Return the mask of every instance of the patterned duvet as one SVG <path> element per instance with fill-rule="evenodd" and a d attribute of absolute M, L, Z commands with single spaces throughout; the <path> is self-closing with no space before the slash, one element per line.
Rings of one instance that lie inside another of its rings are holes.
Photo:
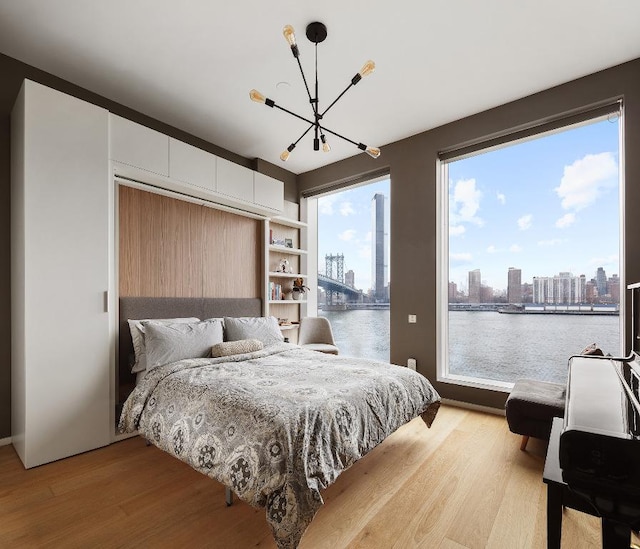
<path fill-rule="evenodd" d="M 295 548 L 323 501 L 319 492 L 334 482 L 341 473 L 402 425 L 420 415 L 430 427 L 439 406 L 439 395 L 423 376 L 406 368 L 369 360 L 321 354 L 282 342 L 257 352 L 214 359 L 187 359 L 151 370 L 127 399 L 120 421 L 120 430 L 129 432 L 137 430 L 157 446 L 232 489 L 243 500 L 252 505 L 266 508 L 266 515 L 279 548 Z"/>

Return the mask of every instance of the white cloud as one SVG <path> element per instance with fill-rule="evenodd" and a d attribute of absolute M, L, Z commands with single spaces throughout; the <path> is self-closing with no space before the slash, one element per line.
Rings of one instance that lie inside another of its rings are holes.
<path fill-rule="evenodd" d="M 340 207 L 339 210 L 341 215 L 344 216 L 354 215 L 356 213 L 352 206 L 351 202 L 347 201 L 340 203 Z"/>
<path fill-rule="evenodd" d="M 482 192 L 476 188 L 476 183 L 475 179 L 468 179 L 466 180 L 460 180 L 456 182 L 453 190 L 453 194 L 450 198 L 450 225 L 457 225 L 463 222 L 472 223 L 481 227 L 484 223 L 483 220 L 475 215 L 480 207 L 480 201 L 482 197 Z"/>
<path fill-rule="evenodd" d="M 486 251 L 489 253 L 498 253 L 499 251 L 494 245 L 490 245 L 487 249 Z"/>
<path fill-rule="evenodd" d="M 556 239 L 542 240 L 537 242 L 538 246 L 547 247 L 559 245 L 567 241 L 564 239 L 554 238 Z"/>
<path fill-rule="evenodd" d="M 575 214 L 573 213 L 567 213 L 556 221 L 555 226 L 558 228 L 566 228 L 572 225 L 575 221 Z"/>
<path fill-rule="evenodd" d="M 352 229 L 347 229 L 338 235 L 339 240 L 348 241 L 352 240 L 356 233 L 356 230 Z"/>
<path fill-rule="evenodd" d="M 617 184 L 618 166 L 613 154 L 609 152 L 595 154 L 589 154 L 569 165 L 564 167 L 564 172 L 559 186 L 554 189 L 558 196 L 562 199 L 561 204 L 564 209 L 571 209 L 578 211 L 592 204 L 605 192 Z"/>
<path fill-rule="evenodd" d="M 502 193 L 498 192 L 496 195 L 496 197 L 499 203 L 503 205 L 507 204 L 506 203 L 506 196 Z"/>
<path fill-rule="evenodd" d="M 532 224 L 532 218 L 533 218 L 532 214 L 526 214 L 518 219 L 517 222 L 519 229 L 522 231 L 526 230 L 530 228 Z"/>
<path fill-rule="evenodd" d="M 471 263 L 473 259 L 471 253 L 450 253 L 450 264 L 462 264 Z"/>
<path fill-rule="evenodd" d="M 334 213 L 333 206 L 338 196 L 334 194 L 332 195 L 325 196 L 318 199 L 318 210 L 319 214 L 331 216 Z"/>
<path fill-rule="evenodd" d="M 449 227 L 449 235 L 452 236 L 458 236 L 464 234 L 466 230 L 464 226 L 462 225 L 458 225 L 454 226 Z"/>
<path fill-rule="evenodd" d="M 523 251 L 522 247 L 516 244 L 514 244 L 510 246 L 509 251 L 515 253 L 519 253 Z"/>
<path fill-rule="evenodd" d="M 607 276 L 611 276 L 611 274 L 618 274 L 617 270 L 619 269 L 619 257 L 616 253 L 607 257 L 597 257 L 593 258 L 589 261 L 589 265 L 595 267 L 599 267 L 601 266 L 605 268 L 605 270 L 609 270 L 613 269 L 613 273 L 607 273 Z M 609 267 L 609 269 L 606 268 Z"/>

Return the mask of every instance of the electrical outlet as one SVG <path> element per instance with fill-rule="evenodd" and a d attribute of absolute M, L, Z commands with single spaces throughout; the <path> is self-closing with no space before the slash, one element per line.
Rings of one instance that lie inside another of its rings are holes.
<path fill-rule="evenodd" d="M 416 371 L 417 366 L 417 362 L 416 359 L 413 358 L 409 358 L 407 361 L 407 367 L 415 371 Z"/>
<path fill-rule="evenodd" d="M 409 314 L 408 317 L 408 323 L 417 323 L 417 315 L 413 314 Z"/>

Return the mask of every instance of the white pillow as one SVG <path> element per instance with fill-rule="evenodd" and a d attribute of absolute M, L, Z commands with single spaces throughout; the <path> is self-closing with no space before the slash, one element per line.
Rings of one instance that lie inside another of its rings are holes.
<path fill-rule="evenodd" d="M 163 324 L 151 321 L 144 323 L 145 333 L 145 342 L 147 354 L 147 371 L 159 366 L 187 358 L 201 358 L 210 357 L 212 346 L 223 341 L 223 332 L 222 323 L 218 320 L 209 320 L 193 323 L 185 323 Z"/>
<path fill-rule="evenodd" d="M 198 322 L 200 319 L 196 317 L 189 317 L 185 318 L 157 319 L 128 320 L 135 356 L 135 361 L 130 372 L 135 373 L 146 370 L 147 364 L 143 323 L 151 321 L 162 324 L 189 323 Z"/>
<path fill-rule="evenodd" d="M 284 341 L 284 339 L 276 318 L 272 316 L 270 317 L 241 317 L 237 318 L 229 317 L 225 317 L 224 320 L 227 341 L 234 341 L 248 339 L 255 339 L 261 341 L 265 346 Z"/>

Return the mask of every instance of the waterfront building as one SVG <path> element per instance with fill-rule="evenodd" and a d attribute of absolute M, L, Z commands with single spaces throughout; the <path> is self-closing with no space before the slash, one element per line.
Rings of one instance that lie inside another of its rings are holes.
<path fill-rule="evenodd" d="M 371 258 L 372 274 L 371 281 L 374 300 L 387 301 L 387 296 L 389 256 L 389 229 L 388 202 L 386 196 L 381 193 L 377 193 L 373 196 L 371 205 L 372 223 L 372 253 Z"/>
<path fill-rule="evenodd" d="M 608 291 L 610 298 L 610 303 L 620 303 L 620 280 L 617 274 L 613 274 L 608 280 Z"/>
<path fill-rule="evenodd" d="M 507 303 L 513 304 L 517 304 L 522 303 L 522 294 L 521 273 L 521 269 L 510 267 L 508 271 L 507 301 Z"/>
<path fill-rule="evenodd" d="M 468 285 L 469 291 L 469 296 L 468 303 L 481 303 L 481 273 L 480 269 L 476 269 L 468 273 L 469 281 Z"/>
<path fill-rule="evenodd" d="M 345 284 L 350 287 L 355 288 L 355 274 L 353 270 L 350 270 L 345 273 Z"/>
<path fill-rule="evenodd" d="M 458 301 L 457 300 L 458 294 L 457 288 L 457 284 L 454 282 L 449 282 L 448 285 L 448 299 L 449 303 Z"/>
<path fill-rule="evenodd" d="M 552 277 L 533 277 L 533 303 L 556 304 L 577 304 L 586 302 L 586 279 L 585 275 L 575 276 L 568 272 L 562 272 Z"/>
<path fill-rule="evenodd" d="M 599 296 L 604 296 L 608 293 L 607 288 L 607 280 L 606 273 L 603 267 L 598 267 L 596 274 L 596 282 Z"/>

